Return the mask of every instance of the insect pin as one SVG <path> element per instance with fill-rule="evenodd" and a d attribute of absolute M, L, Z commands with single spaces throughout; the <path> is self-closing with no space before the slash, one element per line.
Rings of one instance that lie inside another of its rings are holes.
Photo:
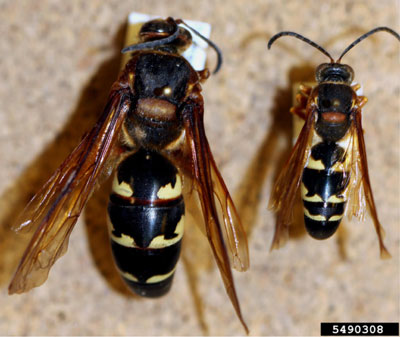
<path fill-rule="evenodd" d="M 198 195 L 203 216 L 206 234 L 221 274 L 224 285 L 236 312 L 244 327 L 248 331 L 242 316 L 232 276 L 230 258 L 236 269 L 243 271 L 248 268 L 249 262 L 246 236 L 232 200 L 214 160 L 205 133 L 203 120 L 204 106 L 200 83 L 208 78 L 209 70 L 195 71 L 181 53 L 193 43 L 190 31 L 180 25 L 188 26 L 180 19 L 167 18 L 149 21 L 143 25 L 139 33 L 140 43 L 123 48 L 123 53 L 131 53 L 130 59 L 112 87 L 107 104 L 99 120 L 26 207 L 14 230 L 29 230 L 34 233 L 9 286 L 9 293 L 22 293 L 42 284 L 47 278 L 50 269 L 57 259 L 66 252 L 69 236 L 89 196 L 100 181 L 115 169 L 113 188 L 108 204 L 109 228 L 113 255 L 120 274 L 130 289 L 142 296 L 155 297 L 165 294 L 170 288 L 180 251 L 185 219 L 185 207 L 184 198 L 194 193 Z M 222 62 L 222 56 L 217 46 L 192 28 L 191 30 L 215 49 L 218 58 L 216 73 Z"/>
<path fill-rule="evenodd" d="M 271 249 L 280 248 L 288 236 L 288 228 L 293 220 L 293 208 L 298 190 L 300 189 L 303 202 L 304 218 L 306 229 L 311 236 L 317 239 L 326 239 L 335 233 L 345 213 L 350 217 L 355 216 L 362 220 L 367 207 L 369 209 L 379 241 L 381 258 L 391 257 L 383 242 L 384 231 L 379 221 L 371 187 L 368 171 L 367 157 L 361 120 L 361 110 L 368 98 L 356 94 L 361 85 L 352 85 L 354 73 L 349 65 L 341 64 L 342 57 L 357 44 L 372 34 L 382 31 L 388 32 L 400 40 L 400 35 L 388 27 L 378 27 L 359 37 L 344 50 L 338 60 L 334 60 L 328 52 L 314 42 L 294 32 L 282 32 L 275 35 L 268 41 L 268 49 L 281 36 L 293 36 L 316 48 L 330 58 L 330 62 L 319 65 L 316 70 L 316 84 L 313 88 L 302 85 L 297 100 L 299 105 L 292 108 L 290 112 L 306 120 L 288 160 L 274 185 L 269 207 L 277 212 L 277 221 Z"/>

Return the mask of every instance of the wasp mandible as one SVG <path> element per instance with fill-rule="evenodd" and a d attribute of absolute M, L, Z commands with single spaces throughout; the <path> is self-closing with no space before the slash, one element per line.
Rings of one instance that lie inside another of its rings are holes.
<path fill-rule="evenodd" d="M 33 235 L 9 287 L 9 293 L 22 293 L 42 284 L 47 278 L 50 269 L 57 259 L 66 252 L 70 234 L 93 189 L 115 170 L 115 176 L 108 206 L 109 223 L 113 255 L 122 278 L 133 291 L 143 296 L 156 297 L 165 294 L 170 288 L 180 250 L 185 217 L 184 194 L 197 193 L 200 201 L 206 233 L 228 294 L 240 320 L 247 331 L 247 327 L 242 316 L 231 270 L 230 257 L 235 268 L 242 271 L 246 270 L 249 264 L 247 239 L 233 202 L 214 160 L 205 134 L 203 118 L 204 108 L 201 85 L 209 76 L 209 70 L 195 71 L 187 60 L 181 56 L 182 52 L 192 44 L 192 37 L 189 31 L 180 25 L 188 26 L 180 19 L 167 18 L 149 21 L 143 25 L 139 33 L 140 43 L 123 48 L 123 53 L 131 53 L 131 58 L 110 91 L 108 102 L 99 120 L 26 207 L 14 229 L 32 231 Z M 214 48 L 218 55 L 217 72 L 222 62 L 222 55 L 216 45 L 191 28 L 198 35 Z"/>
<path fill-rule="evenodd" d="M 356 94 L 361 85 L 352 85 L 354 74 L 353 70 L 349 65 L 341 64 L 341 59 L 350 49 L 369 36 L 380 31 L 388 32 L 400 40 L 400 35 L 388 27 L 378 27 L 359 37 L 344 50 L 338 60 L 334 60 L 328 52 L 316 43 L 294 32 L 282 32 L 275 35 L 268 41 L 268 49 L 281 36 L 293 36 L 316 48 L 330 58 L 330 62 L 319 65 L 316 70 L 317 85 L 312 88 L 304 85 L 300 86 L 300 93 L 297 97 L 298 106 L 291 108 L 291 112 L 305 120 L 304 125 L 296 142 L 290 156 L 274 186 L 269 205 L 277 214 L 276 227 L 271 249 L 278 248 L 283 244 L 288 235 L 288 227 L 292 222 L 294 205 L 297 192 L 300 188 L 302 194 L 305 225 L 309 234 L 316 239 L 326 239 L 335 233 L 345 213 L 350 217 L 355 216 L 362 219 L 366 209 L 369 208 L 378 238 L 381 257 L 391 257 L 383 242 L 383 229 L 379 221 L 373 196 L 368 171 L 367 157 L 361 120 L 361 110 L 368 98 Z"/>

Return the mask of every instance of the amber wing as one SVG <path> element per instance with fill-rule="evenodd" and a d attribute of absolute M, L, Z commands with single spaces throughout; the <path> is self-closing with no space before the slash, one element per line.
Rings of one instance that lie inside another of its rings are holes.
<path fill-rule="evenodd" d="M 389 258 L 390 254 L 386 248 L 383 241 L 384 234 L 384 230 L 379 220 L 372 192 L 369 176 L 366 150 L 362 127 L 362 121 L 361 108 L 357 108 L 355 115 L 355 119 L 352 128 L 353 145 L 352 164 L 349 198 L 347 209 L 346 211 L 349 217 L 354 216 L 358 217 L 361 221 L 364 217 L 364 213 L 367 207 L 370 211 L 379 242 L 380 252 L 381 258 Z"/>
<path fill-rule="evenodd" d="M 120 129 L 130 105 L 129 97 L 124 91 L 125 89 L 111 91 L 109 102 L 100 119 L 91 131 L 83 138 L 81 142 L 61 165 L 50 179 L 32 199 L 25 209 L 14 230 L 35 230 L 32 238 L 22 258 L 9 287 L 9 294 L 22 293 L 42 284 L 47 278 L 50 269 L 57 259 L 63 255 L 67 249 L 69 236 L 88 198 L 95 186 L 97 179 L 106 170 L 110 171 L 110 166 L 113 159 L 113 146 L 118 138 Z"/>
<path fill-rule="evenodd" d="M 249 331 L 242 316 L 235 288 L 228 254 L 224 238 L 224 233 L 228 242 L 228 246 L 233 256 L 233 260 L 237 269 L 242 270 L 247 270 L 249 263 L 247 241 L 246 236 L 229 193 L 214 161 L 205 133 L 203 119 L 203 108 L 199 104 L 187 105 L 187 109 L 183 114 L 184 123 L 187 141 L 191 158 L 188 158 L 192 164 L 194 187 L 198 192 L 205 223 L 207 237 L 211 246 L 227 292 L 230 298 L 238 316 L 246 330 Z M 218 210 L 215 201 L 217 199 L 219 203 L 224 224 L 222 227 L 218 214 Z"/>
<path fill-rule="evenodd" d="M 290 156 L 276 182 L 273 188 L 272 195 L 269 204 L 269 208 L 277 212 L 277 216 L 275 232 L 271 248 L 271 250 L 280 248 L 286 241 L 288 237 L 288 230 L 289 226 L 292 222 L 294 205 L 301 182 L 302 174 L 310 154 L 316 116 L 316 109 L 311 105 L 307 110 L 306 120 Z"/>

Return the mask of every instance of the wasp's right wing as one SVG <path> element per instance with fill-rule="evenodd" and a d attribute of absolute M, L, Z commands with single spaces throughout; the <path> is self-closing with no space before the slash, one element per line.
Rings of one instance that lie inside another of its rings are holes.
<path fill-rule="evenodd" d="M 384 230 L 379 221 L 371 186 L 368 169 L 367 157 L 361 119 L 361 108 L 358 108 L 355 115 L 355 119 L 351 129 L 353 140 L 352 169 L 350 177 L 350 191 L 348 205 L 346 211 L 349 217 L 356 216 L 359 220 L 363 220 L 366 209 L 369 209 L 379 241 L 380 253 L 381 258 L 390 258 L 391 256 L 384 244 L 383 240 L 384 234 Z"/>
<path fill-rule="evenodd" d="M 185 151 L 186 156 L 181 159 L 191 164 L 191 176 L 194 184 L 193 189 L 197 191 L 202 210 L 205 227 L 205 231 L 222 277 L 228 295 L 242 324 L 247 332 L 249 331 L 241 313 L 239 302 L 236 292 L 229 259 L 229 254 L 226 245 L 228 244 L 229 251 L 232 255 L 235 266 L 239 270 L 244 271 L 248 268 L 249 262 L 247 242 L 247 238 L 228 191 L 216 166 L 208 143 L 204 128 L 203 113 L 203 106 L 202 101 L 198 101 L 187 105 L 183 115 L 183 119 L 186 136 L 186 145 L 189 151 Z M 221 223 L 219 214 L 223 221 L 223 226 Z M 217 206 L 216 199 L 218 202 L 220 207 Z M 224 238 L 225 233 L 226 241 Z"/>
<path fill-rule="evenodd" d="M 70 233 L 80 214 L 100 175 L 105 173 L 111 173 L 111 167 L 114 163 L 113 146 L 118 140 L 121 127 L 130 106 L 129 94 L 126 89 L 118 87 L 111 92 L 108 104 L 100 119 L 89 133 L 83 138 L 81 142 L 61 165 L 49 180 L 27 205 L 14 229 L 18 231 L 35 231 L 12 280 L 9 287 L 9 294 L 22 293 L 42 284 L 47 278 L 50 269 L 57 259 L 66 252 Z"/>

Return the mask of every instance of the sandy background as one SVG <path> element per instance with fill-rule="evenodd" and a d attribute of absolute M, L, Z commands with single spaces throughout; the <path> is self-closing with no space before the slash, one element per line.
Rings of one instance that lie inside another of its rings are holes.
<path fill-rule="evenodd" d="M 105 219 L 106 188 L 95 194 L 79 220 L 71 237 L 69 251 L 53 268 L 47 283 L 27 294 L 9 297 L 5 290 L 25 243 L 7 229 L 35 191 L 42 185 L 79 140 L 82 134 L 93 125 L 106 100 L 108 90 L 118 74 L 120 54 L 127 15 L 132 11 L 206 21 L 213 25 L 212 39 L 223 50 L 225 62 L 220 73 L 210 78 L 204 86 L 207 134 L 214 154 L 248 231 L 252 268 L 245 274 L 235 273 L 236 284 L 244 316 L 253 335 L 318 335 L 321 321 L 396 321 L 399 317 L 399 93 L 400 87 L 399 44 L 390 34 L 380 33 L 361 43 L 344 58 L 344 62 L 351 65 L 369 100 L 364 110 L 364 126 L 372 185 L 381 221 L 387 233 L 386 243 L 393 256 L 392 260 L 379 260 L 378 244 L 371 220 L 346 222 L 341 233 L 328 241 L 318 242 L 308 237 L 301 227 L 294 230 L 288 244 L 280 250 L 269 253 L 274 227 L 274 215 L 266 209 L 271 187 L 288 154 L 291 126 L 288 110 L 291 104 L 291 86 L 294 81 L 312 79 L 314 67 L 328 60 L 316 50 L 295 39 L 283 39 L 267 52 L 266 39 L 280 30 L 294 30 L 316 41 L 336 56 L 358 36 L 376 26 L 386 25 L 400 32 L 399 0 L 339 1 L 219 1 L 157 0 L 135 1 L 10 1 L 0 1 L 0 226 L 0 335 L 240 335 L 244 333 L 227 297 L 206 241 L 197 230 L 189 229 L 172 291 L 160 300 L 144 300 L 127 294 L 111 261 L 106 234 Z M 210 66 L 215 57 L 210 50 Z"/>

